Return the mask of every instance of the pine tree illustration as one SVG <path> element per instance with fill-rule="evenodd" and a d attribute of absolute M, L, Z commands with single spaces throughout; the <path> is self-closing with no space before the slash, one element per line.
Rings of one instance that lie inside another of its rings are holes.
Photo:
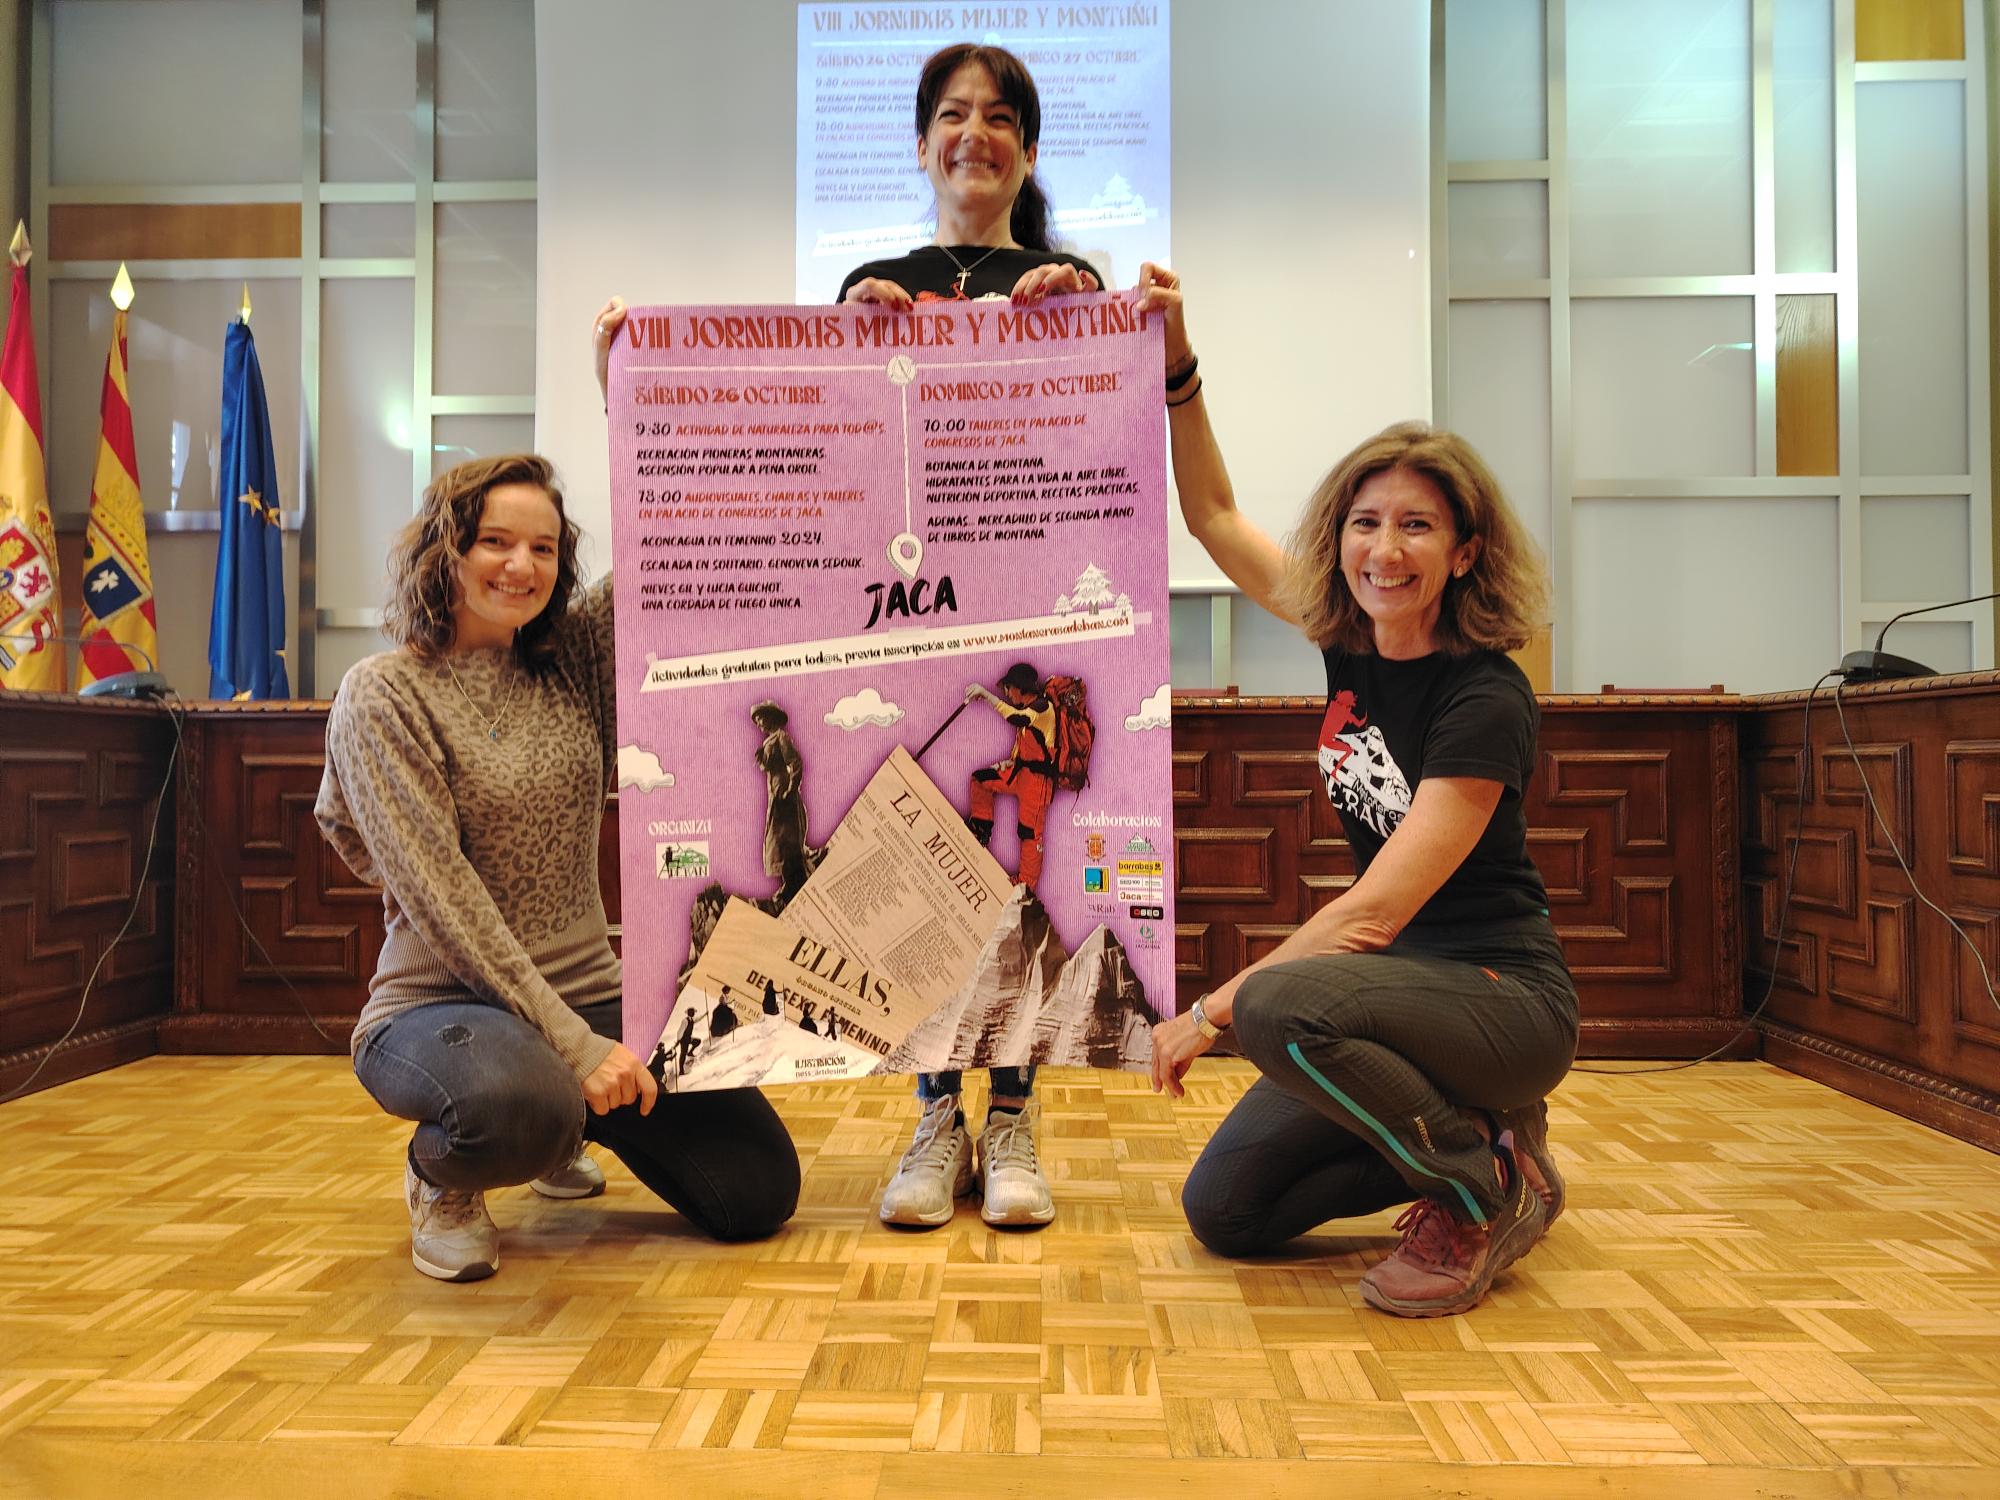
<path fill-rule="evenodd" d="M 1078 577 L 1073 587 L 1071 597 L 1072 605 L 1088 608 L 1093 611 L 1112 602 L 1113 596 L 1109 575 L 1092 563 Z"/>

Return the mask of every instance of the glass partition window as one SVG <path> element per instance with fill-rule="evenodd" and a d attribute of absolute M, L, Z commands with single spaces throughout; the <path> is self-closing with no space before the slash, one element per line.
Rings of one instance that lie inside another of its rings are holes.
<path fill-rule="evenodd" d="M 440 205 L 436 211 L 436 311 L 432 384 L 436 392 L 460 395 L 506 395 L 534 389 L 536 209 L 532 203 L 464 203 Z"/>
<path fill-rule="evenodd" d="M 324 13 L 324 91 L 322 107 L 321 172 L 326 182 L 409 182 L 417 173 L 415 134 L 417 56 L 412 0 L 329 0 Z"/>
<path fill-rule="evenodd" d="M 1446 67 L 1454 86 L 1444 124 L 1447 153 L 1450 161 L 1503 160 L 1541 160 L 1546 154 L 1547 97 L 1543 61 L 1545 43 L 1541 0 L 1448 0 L 1444 8 Z"/>
<path fill-rule="evenodd" d="M 32 6 L 31 213 L 38 343 L 47 375 L 49 471 L 60 531 L 80 530 L 86 513 L 110 309 L 104 294 L 118 259 L 130 261 L 139 292 L 130 320 L 132 402 L 166 661 L 177 692 L 201 697 L 218 514 L 214 484 L 223 338 L 247 282 L 284 491 L 293 688 L 301 696 L 330 696 L 347 664 L 378 648 L 385 555 L 433 474 L 460 456 L 530 448 L 534 435 L 536 83 L 534 0 L 36 0 Z"/>
<path fill-rule="evenodd" d="M 1750 0 L 1679 0 L 1666 5 L 1572 4 L 1567 18 L 1569 128 L 1566 146 L 1572 193 L 1570 226 L 1576 273 L 1581 276 L 1733 274 L 1752 270 Z"/>
<path fill-rule="evenodd" d="M 55 0 L 50 6 L 49 181 L 56 186 L 111 184 L 178 187 L 207 183 L 296 184 L 300 172 L 301 6 L 298 0 Z M 285 129 L 244 128 L 259 121 L 285 122 Z"/>
<path fill-rule="evenodd" d="M 437 0 L 437 115 L 436 176 L 440 181 L 530 179 L 536 175 L 534 0 Z"/>
<path fill-rule="evenodd" d="M 1859 238 L 1861 441 L 1862 471 L 1875 475 L 1953 475 L 1966 473 L 1968 458 L 1965 102 L 1963 81 L 1875 83 L 1858 92 L 1855 128 L 1856 196 Z"/>
<path fill-rule="evenodd" d="M 1776 0 L 1772 68 L 1775 238 L 1776 268 L 1780 273 L 1835 271 L 1835 146 L 1832 0 Z"/>
<path fill-rule="evenodd" d="M 1749 475 L 1755 471 L 1752 306 L 1743 298 L 1656 298 L 1580 300 L 1571 310 L 1576 471 L 1579 475 L 1625 478 Z"/>
<path fill-rule="evenodd" d="M 1802 689 L 1895 612 L 1993 589 L 1985 7 L 1965 0 L 1963 56 L 1939 59 L 1924 7 L 1875 6 L 1869 59 L 1858 59 L 1849 0 L 1695 0 L 1651 6 L 1596 0 L 1537 0 L 1532 20 L 1469 0 L 1440 0 L 1431 13 L 1447 33 L 1432 51 L 1444 125 L 1432 150 L 1445 253 L 1433 253 L 1437 416 L 1482 447 L 1550 555 L 1554 590 L 1552 687 L 1590 691 L 1604 684 Z M 1927 617 L 1937 667 L 1994 664 L 1993 608 L 1974 604 Z M 1546 156 L 1511 157 L 1480 143 L 1520 130 L 1521 100 L 1544 100 Z M 1519 76 L 1519 41 L 1532 31 L 1541 40 L 1539 89 Z"/>
<path fill-rule="evenodd" d="M 1624 687 L 1686 689 L 1721 682 L 1730 691 L 1752 693 L 1804 687 L 1839 661 L 1838 502 L 1830 498 L 1730 498 L 1577 498 L 1573 512 L 1575 617 L 1589 626 L 1577 632 L 1572 677 L 1580 690 L 1593 691 L 1608 683 Z M 1751 619 L 1763 622 L 1766 641 L 1750 650 L 1743 636 Z"/>

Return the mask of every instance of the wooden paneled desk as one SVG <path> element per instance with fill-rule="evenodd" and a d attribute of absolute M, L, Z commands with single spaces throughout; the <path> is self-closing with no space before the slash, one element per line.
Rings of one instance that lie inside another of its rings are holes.
<path fill-rule="evenodd" d="M 1531 844 L 1583 998 L 1585 1056 L 1669 1058 L 1765 1055 L 1887 1106 L 2000 1149 L 2000 1012 L 1985 998 L 1972 957 L 1912 895 L 1870 816 L 1828 693 L 1812 710 L 1805 808 L 1797 800 L 1804 694 L 1545 696 L 1538 768 L 1527 806 Z M 135 930 L 108 961 L 74 1040 L 44 1069 L 39 1085 L 151 1051 L 278 1052 L 343 1048 L 382 940 L 380 895 L 354 877 L 319 837 L 310 812 L 320 777 L 326 704 L 191 704 L 181 713 L 174 787 Z M 0 1090 L 14 1086 L 73 1021 L 85 977 L 124 919 L 176 733 L 164 709 L 15 694 L 0 704 Z M 1352 878 L 1352 862 L 1316 770 L 1319 700 L 1177 697 L 1174 728 L 1178 963 L 1182 1004 L 1269 948 Z M 2000 673 L 1853 689 L 1842 703 L 1868 781 L 1928 893 L 1959 919 L 2000 971 Z M 1779 853 L 1803 829 L 1785 943 L 1776 946 Z M 615 804 L 608 806 L 600 868 L 609 907 L 618 911 Z M 1744 1022 L 1768 983 L 1775 951 L 1779 978 L 1757 1031 Z"/>

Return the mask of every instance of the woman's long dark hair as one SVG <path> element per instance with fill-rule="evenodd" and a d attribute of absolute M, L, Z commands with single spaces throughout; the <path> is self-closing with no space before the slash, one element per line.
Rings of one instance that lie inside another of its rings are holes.
<path fill-rule="evenodd" d="M 957 70 L 971 62 L 986 69 L 1002 99 L 1017 112 L 1023 151 L 1039 143 L 1040 111 L 1038 89 L 1025 64 L 1011 52 L 999 46 L 961 43 L 947 46 L 931 56 L 923 65 L 916 96 L 916 126 L 919 139 L 926 137 L 944 87 Z M 1010 217 L 1010 234 L 1024 248 L 1046 252 L 1054 250 L 1050 204 L 1033 171 L 1029 172 L 1017 194 Z"/>

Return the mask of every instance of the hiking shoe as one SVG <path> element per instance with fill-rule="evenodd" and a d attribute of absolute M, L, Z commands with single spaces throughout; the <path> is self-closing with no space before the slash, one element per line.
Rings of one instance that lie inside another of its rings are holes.
<path fill-rule="evenodd" d="M 1369 1305 L 1399 1316 L 1428 1317 L 1468 1312 L 1480 1302 L 1498 1274 L 1520 1258 L 1539 1239 L 1546 1226 L 1546 1208 L 1517 1165 L 1512 1132 L 1503 1132 L 1495 1146 L 1509 1195 L 1503 1208 L 1482 1225 L 1456 1216 L 1437 1200 L 1421 1197 L 1395 1221 L 1404 1237 L 1398 1247 L 1361 1277 L 1361 1290 Z"/>
<path fill-rule="evenodd" d="M 1517 1159 L 1523 1175 L 1543 1202 L 1546 1212 L 1544 1231 L 1560 1217 L 1566 1202 L 1566 1189 L 1564 1179 L 1551 1154 L 1547 1139 L 1547 1101 L 1539 1101 L 1532 1105 L 1497 1115 L 1501 1130 L 1512 1130 L 1517 1146 Z"/>
<path fill-rule="evenodd" d="M 535 1179 L 529 1185 L 534 1192 L 546 1198 L 567 1200 L 598 1196 L 606 1191 L 606 1180 L 600 1167 L 584 1150 L 580 1149 L 571 1161 L 549 1173 Z"/>
<path fill-rule="evenodd" d="M 979 1140 L 979 1162 L 982 1181 L 981 1216 L 988 1224 L 1010 1226 L 1041 1226 L 1050 1222 L 1055 1214 L 1050 1187 L 1039 1166 L 1035 1138 L 1038 1108 L 1032 1099 L 1019 1111 L 990 1110 Z"/>
<path fill-rule="evenodd" d="M 483 1193 L 475 1191 L 449 1191 L 433 1185 L 418 1176 L 406 1158 L 405 1196 L 411 1219 L 413 1265 L 422 1273 L 440 1280 L 460 1283 L 492 1276 L 498 1269 L 499 1233 L 485 1207 Z"/>
<path fill-rule="evenodd" d="M 955 1210 L 955 1199 L 970 1192 L 973 1182 L 973 1144 L 960 1110 L 960 1096 L 955 1093 L 926 1102 L 912 1142 L 882 1196 L 878 1212 L 882 1222 L 913 1227 L 935 1227 L 951 1220 Z"/>

